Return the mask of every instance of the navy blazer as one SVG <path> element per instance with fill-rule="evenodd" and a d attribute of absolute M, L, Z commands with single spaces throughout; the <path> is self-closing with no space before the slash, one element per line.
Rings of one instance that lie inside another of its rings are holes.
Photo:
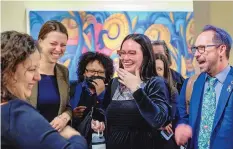
<path fill-rule="evenodd" d="M 231 69 L 227 76 L 222 88 L 220 95 L 219 100 L 217 107 L 213 125 L 210 141 L 210 149 L 233 149 L 233 108 L 233 69 L 231 66 Z M 187 80 L 185 80 L 184 85 L 183 85 L 179 99 L 178 107 L 179 115 L 179 119 L 178 123 L 180 124 L 182 123 L 189 124 L 192 128 L 193 136 L 191 140 L 189 142 L 188 148 L 191 149 L 197 149 L 199 128 L 200 122 L 200 109 L 202 102 L 202 98 L 204 90 L 206 73 L 201 73 L 197 79 L 194 84 L 193 90 L 191 98 L 189 116 L 186 112 L 185 96 L 186 90 Z"/>

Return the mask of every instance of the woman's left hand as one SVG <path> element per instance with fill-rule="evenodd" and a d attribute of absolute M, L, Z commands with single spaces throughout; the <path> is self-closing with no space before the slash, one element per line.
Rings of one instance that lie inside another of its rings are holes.
<path fill-rule="evenodd" d="M 133 92 L 135 92 L 137 90 L 137 86 L 141 84 L 142 81 L 140 77 L 139 70 L 140 69 L 136 69 L 135 74 L 134 76 L 132 73 L 131 73 L 121 68 L 120 67 L 117 71 L 118 73 L 119 79 L 120 77 L 119 82 L 121 83 L 131 90 Z"/>
<path fill-rule="evenodd" d="M 64 129 L 67 124 L 68 120 L 67 119 L 62 117 L 63 116 L 58 116 L 54 118 L 52 122 L 50 122 L 50 125 L 59 132 L 60 132 Z"/>
<path fill-rule="evenodd" d="M 105 126 L 104 122 L 100 122 L 97 120 L 93 120 L 92 118 L 91 124 L 91 128 L 96 132 L 103 132 L 105 130 Z"/>

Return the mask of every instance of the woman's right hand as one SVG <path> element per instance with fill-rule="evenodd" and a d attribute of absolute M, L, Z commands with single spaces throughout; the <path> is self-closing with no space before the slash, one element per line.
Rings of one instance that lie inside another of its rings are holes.
<path fill-rule="evenodd" d="M 105 130 L 105 126 L 104 122 L 100 122 L 97 120 L 93 120 L 92 118 L 91 124 L 91 128 L 96 132 L 103 132 Z"/>
<path fill-rule="evenodd" d="M 172 124 L 168 124 L 165 128 L 166 131 L 170 134 L 174 133 L 173 132 L 172 128 Z"/>
<path fill-rule="evenodd" d="M 85 110 L 87 107 L 85 106 L 80 106 L 76 107 L 73 111 L 73 116 L 75 117 L 82 118 L 83 116 L 83 114 Z"/>
<path fill-rule="evenodd" d="M 168 132 L 169 134 L 173 133 L 172 126 L 171 122 L 170 124 L 169 124 L 166 126 L 158 129 L 160 130 L 164 130 Z"/>
<path fill-rule="evenodd" d="M 73 136 L 79 135 L 80 137 L 80 133 L 71 127 L 70 126 L 66 126 L 60 133 L 60 135 L 67 139 L 69 139 Z"/>

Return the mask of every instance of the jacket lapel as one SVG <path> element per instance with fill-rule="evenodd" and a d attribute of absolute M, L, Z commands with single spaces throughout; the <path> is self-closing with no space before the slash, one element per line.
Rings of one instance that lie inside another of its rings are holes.
<path fill-rule="evenodd" d="M 230 93 L 232 92 L 233 86 L 233 69 L 231 66 L 231 69 L 224 83 L 220 94 L 219 101 L 217 107 L 214 121 L 213 126 L 213 130 L 215 129 L 223 113 L 227 103 L 229 99 Z"/>
<path fill-rule="evenodd" d="M 56 63 L 55 70 L 56 78 L 57 80 L 57 84 L 60 96 L 60 106 L 58 114 L 61 114 L 63 110 L 62 107 L 65 107 L 65 100 L 64 102 L 65 98 L 66 92 L 67 91 L 65 87 L 66 86 L 66 82 L 65 82 L 63 74 L 61 69 L 59 69 L 59 68 Z"/>
<path fill-rule="evenodd" d="M 195 127 L 197 121 L 196 121 L 198 116 L 201 103 L 202 99 L 202 95 L 203 95 L 202 93 L 204 89 L 205 82 L 205 78 L 206 74 L 205 73 L 201 73 L 197 80 L 196 80 L 194 84 L 192 96 L 191 101 L 191 108 L 192 114 L 190 116 L 191 123 L 190 123 L 193 128 Z"/>
<path fill-rule="evenodd" d="M 31 95 L 27 100 L 32 106 L 36 108 L 37 106 L 38 91 L 38 81 L 34 86 L 32 90 L 32 91 Z"/>

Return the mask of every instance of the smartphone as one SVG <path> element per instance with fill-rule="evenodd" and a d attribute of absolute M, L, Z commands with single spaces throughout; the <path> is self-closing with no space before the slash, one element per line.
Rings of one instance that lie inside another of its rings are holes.
<path fill-rule="evenodd" d="M 161 134 L 164 138 L 164 139 L 169 140 L 173 135 L 173 133 L 169 133 L 165 130 L 163 130 L 162 129 Z"/>

